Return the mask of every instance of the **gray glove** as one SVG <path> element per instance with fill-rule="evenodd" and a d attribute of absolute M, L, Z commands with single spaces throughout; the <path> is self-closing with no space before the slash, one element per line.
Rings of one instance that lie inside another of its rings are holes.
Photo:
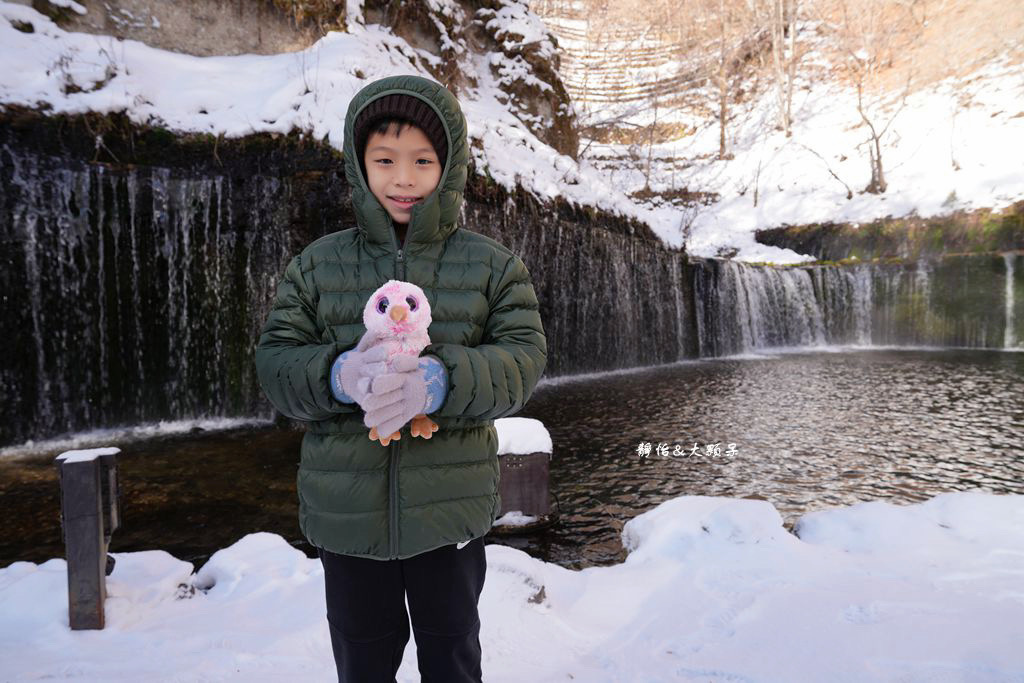
<path fill-rule="evenodd" d="M 364 423 L 369 429 L 376 427 L 378 436 L 387 437 L 397 432 L 414 417 L 424 413 L 428 402 L 427 389 L 423 370 L 419 366 L 419 358 L 414 356 L 398 355 L 391 360 L 391 374 L 380 376 L 373 389 L 362 404 L 366 412 Z"/>
<path fill-rule="evenodd" d="M 403 384 L 404 376 L 390 372 L 385 361 L 387 354 L 386 348 L 381 345 L 370 347 L 379 337 L 378 333 L 367 331 L 360 340 L 354 350 L 345 353 L 343 359 L 339 356 L 335 380 L 345 394 L 366 410 L 366 398 L 375 392 L 380 393 L 390 392 Z M 342 398 L 336 391 L 336 397 Z"/>

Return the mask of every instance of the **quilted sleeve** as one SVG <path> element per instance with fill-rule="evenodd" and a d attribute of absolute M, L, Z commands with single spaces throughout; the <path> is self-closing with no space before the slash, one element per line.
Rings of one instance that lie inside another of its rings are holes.
<path fill-rule="evenodd" d="M 513 256 L 506 264 L 494 289 L 481 344 L 474 347 L 448 343 L 429 344 L 423 351 L 423 355 L 431 354 L 440 359 L 448 373 L 448 390 L 444 401 L 434 415 L 445 417 L 467 417 L 477 419 L 494 419 L 515 414 L 527 403 L 545 368 L 547 357 L 546 338 L 542 326 L 537 298 L 527 268 L 519 257 Z"/>
<path fill-rule="evenodd" d="M 329 379 L 330 369 L 338 355 L 347 349 L 338 343 L 321 344 L 313 301 L 302 272 L 302 253 L 291 260 L 277 289 L 276 296 L 255 350 L 255 362 L 259 383 L 267 397 L 277 410 L 289 418 L 304 421 L 316 421 L 326 419 L 340 413 L 351 413 L 361 410 L 358 404 L 341 402 L 332 395 Z"/>

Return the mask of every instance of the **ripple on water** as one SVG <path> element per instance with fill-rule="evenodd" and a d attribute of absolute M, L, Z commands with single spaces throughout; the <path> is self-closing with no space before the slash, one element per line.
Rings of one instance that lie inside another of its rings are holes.
<path fill-rule="evenodd" d="M 527 536 L 488 539 L 525 550 L 540 558 L 574 568 L 618 562 L 625 557 L 619 537 L 625 521 L 680 494 L 766 499 L 778 509 L 788 528 L 806 511 L 878 499 L 907 505 L 944 492 L 978 488 L 996 493 L 1024 493 L 1024 354 L 966 350 L 880 350 L 786 353 L 775 356 L 675 364 L 540 386 L 521 416 L 541 419 L 555 442 L 550 481 L 560 521 L 550 529 Z M 119 461 L 124 492 L 124 525 L 114 536 L 113 551 L 160 548 L 197 563 L 251 531 L 273 531 L 308 552 L 297 526 L 295 476 L 301 432 L 264 428 L 186 435 L 125 444 Z M 38 562 L 61 554 L 54 452 L 38 458 L 0 461 L 0 498 L 4 500 L 5 522 L 0 531 L 0 567 L 20 558 Z M 734 443 L 734 457 L 691 455 L 692 447 L 718 443 L 722 450 Z M 668 445 L 669 457 L 639 457 L 640 442 Z"/>

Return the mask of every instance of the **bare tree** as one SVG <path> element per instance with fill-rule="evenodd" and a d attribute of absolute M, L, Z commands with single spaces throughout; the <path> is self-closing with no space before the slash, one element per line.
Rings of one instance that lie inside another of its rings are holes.
<path fill-rule="evenodd" d="M 648 145 L 645 175 L 645 183 L 644 190 L 649 192 L 650 188 L 651 165 L 652 161 L 653 147 L 658 124 L 658 93 L 656 87 L 653 92 L 652 120 L 649 126 L 648 137 Z"/>
<path fill-rule="evenodd" d="M 770 4 L 770 12 L 768 23 L 770 27 L 771 39 L 772 66 L 777 107 L 778 123 L 787 138 L 791 136 L 793 90 L 799 56 L 797 52 L 796 39 L 797 29 L 796 20 L 799 9 L 799 0 L 767 0 Z M 788 51 L 786 47 L 787 37 L 789 44 Z"/>
<path fill-rule="evenodd" d="M 715 76 L 718 98 L 719 148 L 718 159 L 726 159 L 726 130 L 728 117 L 729 95 L 729 68 L 731 61 L 734 40 L 731 34 L 732 24 L 732 18 L 726 8 L 725 0 L 718 0 L 717 24 L 718 30 L 717 65 Z"/>
<path fill-rule="evenodd" d="M 696 7 L 694 27 L 698 48 L 712 56 L 706 72 L 713 87 L 714 107 L 719 128 L 719 144 L 718 159 L 731 158 L 727 146 L 727 128 L 731 116 L 730 105 L 744 77 L 747 62 L 759 52 L 763 31 L 757 26 L 755 14 L 751 10 L 754 0 L 693 0 Z"/>
<path fill-rule="evenodd" d="M 856 107 L 862 123 L 870 134 L 863 145 L 867 147 L 871 173 L 871 179 L 863 191 L 876 194 L 885 193 L 887 186 L 883 160 L 887 134 L 893 122 L 905 105 L 911 90 L 913 69 L 909 70 L 905 85 L 897 95 L 895 103 L 890 103 L 880 82 L 882 74 L 891 66 L 896 55 L 906 51 L 907 46 L 920 37 L 924 23 L 914 12 L 925 0 L 833 0 L 827 3 L 823 1 L 815 5 L 821 22 L 829 31 L 840 53 L 839 72 L 857 90 Z"/>

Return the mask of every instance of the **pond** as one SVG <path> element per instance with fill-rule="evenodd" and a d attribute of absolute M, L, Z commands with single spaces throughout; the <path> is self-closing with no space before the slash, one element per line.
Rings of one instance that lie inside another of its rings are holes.
<path fill-rule="evenodd" d="M 612 564 L 625 558 L 619 535 L 626 520 L 674 496 L 699 495 L 765 499 L 777 507 L 787 529 L 806 511 L 872 500 L 901 504 L 922 501 L 943 492 L 977 489 L 999 494 L 1024 493 L 1024 353 L 966 349 L 830 347 L 780 350 L 739 357 L 706 359 L 542 382 L 520 416 L 541 419 L 552 435 L 551 487 L 558 520 L 551 528 L 522 536 L 487 537 L 488 542 L 515 546 L 538 558 L 572 568 Z M 252 531 L 273 531 L 313 556 L 298 530 L 295 476 L 301 431 L 268 427 L 204 433 L 103 445 L 118 445 L 124 522 L 111 541 L 112 552 L 162 549 L 199 566 L 214 552 Z M 59 527 L 59 500 L 52 451 L 0 460 L 0 493 L 6 518 L 0 534 L 0 568 L 16 560 L 40 561 L 64 556 Z"/>

